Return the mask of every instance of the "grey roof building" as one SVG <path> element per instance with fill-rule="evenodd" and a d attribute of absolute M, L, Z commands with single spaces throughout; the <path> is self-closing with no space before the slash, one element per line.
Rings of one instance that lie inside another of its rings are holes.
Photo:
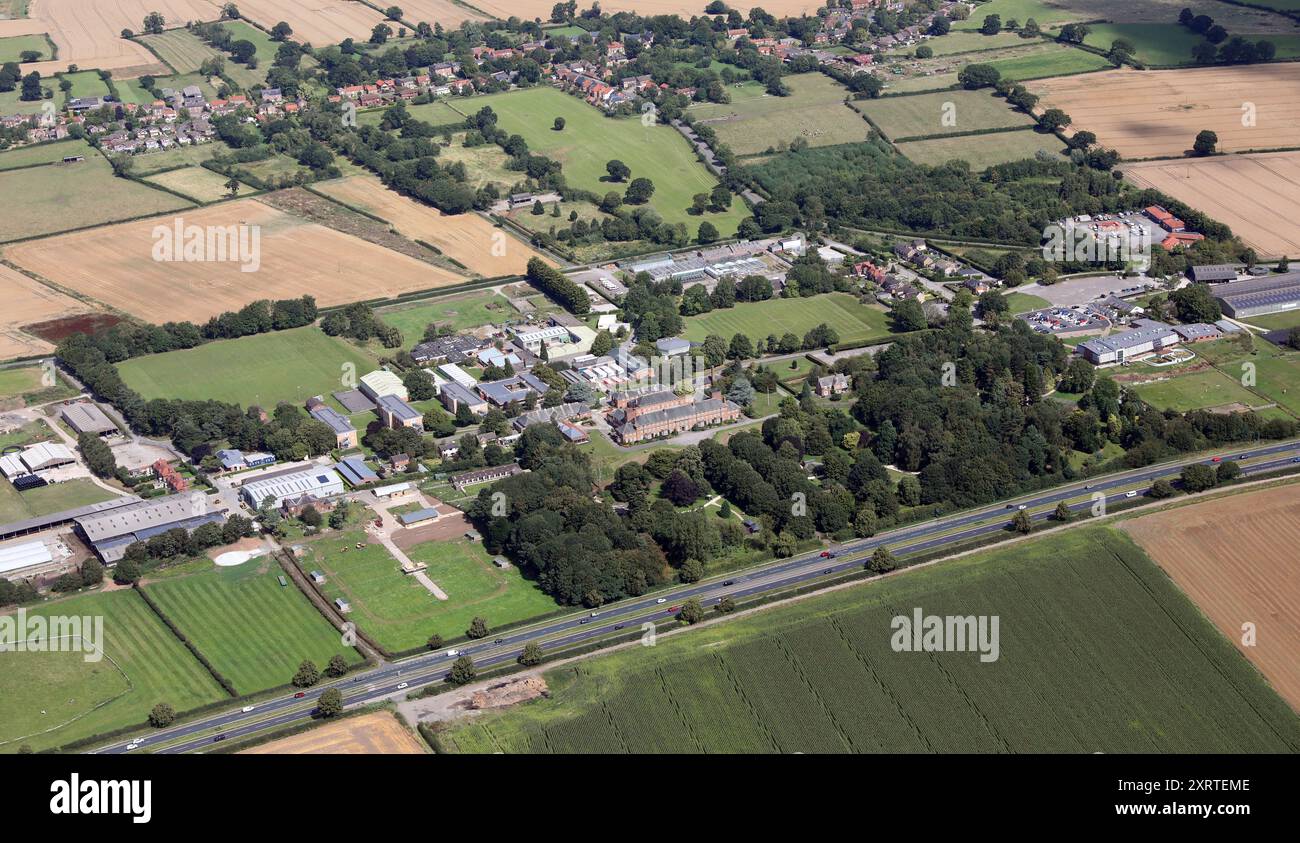
<path fill-rule="evenodd" d="M 512 377 L 497 381 L 480 383 L 477 387 L 483 396 L 493 403 L 499 406 L 504 406 L 516 401 L 526 401 L 530 395 L 543 395 L 550 389 L 545 383 L 529 373 L 522 373 Z"/>
<path fill-rule="evenodd" d="M 130 504 L 75 518 L 76 530 L 90 544 L 105 563 L 115 563 L 123 557 L 128 546 L 137 541 L 146 541 L 152 537 L 176 528 L 192 530 L 206 523 L 224 523 L 225 510 L 207 510 L 213 505 L 207 495 L 198 494 L 177 494 Z"/>
<path fill-rule="evenodd" d="M 1231 264 L 1196 265 L 1188 269 L 1188 277 L 1198 283 L 1218 283 L 1235 281 L 1238 274 L 1238 266 Z"/>
<path fill-rule="evenodd" d="M 246 483 L 241 488 L 241 494 L 251 508 L 258 509 L 268 497 L 274 499 L 274 507 L 280 507 L 286 499 L 300 497 L 306 493 L 320 499 L 344 493 L 343 479 L 333 469 L 318 466 L 296 467 L 266 475 Z"/>
<path fill-rule="evenodd" d="M 1107 337 L 1090 340 L 1079 345 L 1077 349 L 1095 364 L 1122 363 L 1134 356 L 1151 352 L 1159 349 L 1177 344 L 1181 339 L 1172 326 L 1154 320 L 1140 319 L 1133 322 L 1135 329 Z"/>
<path fill-rule="evenodd" d="M 1213 289 L 1213 295 L 1220 301 L 1223 311 L 1229 315 L 1238 318 L 1262 315 L 1300 308 L 1300 270 L 1257 279 L 1222 285 Z"/>
<path fill-rule="evenodd" d="M 103 411 L 97 404 L 86 402 L 81 402 L 65 405 L 60 414 L 64 421 L 78 433 L 92 433 L 98 435 L 117 432 L 118 427 Z"/>

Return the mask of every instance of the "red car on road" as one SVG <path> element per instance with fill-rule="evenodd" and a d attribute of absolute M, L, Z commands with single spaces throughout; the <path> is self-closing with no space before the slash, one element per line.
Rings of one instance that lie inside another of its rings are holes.
<path fill-rule="evenodd" d="M 298 692 L 294 694 L 294 698 L 301 698 L 305 697 L 305 692 Z"/>

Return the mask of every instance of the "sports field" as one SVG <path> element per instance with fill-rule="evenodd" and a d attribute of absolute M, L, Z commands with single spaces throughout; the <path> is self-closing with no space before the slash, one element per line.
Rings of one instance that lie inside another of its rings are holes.
<path fill-rule="evenodd" d="M 1241 404 L 1248 407 L 1269 403 L 1242 387 L 1239 383 L 1216 369 L 1174 377 L 1159 382 L 1132 386 L 1137 395 L 1159 410 L 1170 409 L 1181 411 L 1219 407 L 1230 404 Z"/>
<path fill-rule="evenodd" d="M 855 101 L 852 106 L 862 112 L 891 140 L 937 135 L 946 135 L 988 129 L 1030 125 L 1032 121 L 1027 115 L 1012 108 L 1003 100 L 995 97 L 988 91 L 955 90 L 908 96 Z"/>
<path fill-rule="evenodd" d="M 697 124 L 709 126 L 736 155 L 758 154 L 801 138 L 811 146 L 831 145 L 866 140 L 871 127 L 843 103 L 848 90 L 820 72 L 783 77 L 783 81 L 792 93 L 789 97 L 768 96 L 759 82 L 726 87 L 733 100 L 727 104 L 704 103 L 691 106 L 689 110 Z"/>
<path fill-rule="evenodd" d="M 710 192 L 718 182 L 696 158 L 686 140 L 675 129 L 659 124 L 644 126 L 639 118 L 611 119 L 581 100 L 551 88 L 538 88 L 476 98 L 454 105 L 468 114 L 488 105 L 499 115 L 499 125 L 506 131 L 522 135 L 533 151 L 561 162 L 568 185 L 603 194 L 610 191 L 623 192 L 628 185 L 607 182 L 606 162 L 619 158 L 632 170 L 632 178 L 649 177 L 657 188 L 649 203 L 667 223 L 684 223 L 693 237 L 701 220 L 711 221 L 724 236 L 732 235 L 749 210 L 737 199 L 725 213 L 707 213 L 699 218 L 688 213 L 694 194 Z M 566 128 L 559 133 L 551 129 L 556 116 L 566 119 Z"/>
<path fill-rule="evenodd" d="M 381 310 L 378 315 L 387 323 L 401 330 L 404 338 L 404 347 L 408 349 L 421 341 L 428 324 L 448 325 L 457 330 L 465 330 L 488 324 L 501 322 L 515 312 L 506 298 L 490 291 L 435 299 L 422 303 Z"/>
<path fill-rule="evenodd" d="M 1281 695 L 1300 712 L 1300 661 L 1294 657 L 1300 650 L 1300 579 L 1295 575 L 1294 550 L 1300 543 L 1300 496 L 1295 485 L 1287 485 L 1166 510 L 1125 522 L 1122 528 L 1146 550 L 1205 613 L 1222 634 L 1255 664 Z M 1248 644 L 1243 640 L 1246 623 L 1254 627 L 1256 639 Z"/>
<path fill-rule="evenodd" d="M 87 150 L 85 160 L 73 164 L 5 171 L 0 174 L 0 195 L 5 196 L 5 213 L 0 216 L 0 242 L 51 234 L 120 220 L 192 207 L 192 203 L 170 194 L 113 175 L 111 165 L 97 153 Z"/>
<path fill-rule="evenodd" d="M 341 635 L 309 602 L 293 584 L 282 588 L 277 579 L 284 573 L 278 564 L 264 556 L 235 567 L 218 568 L 208 559 L 188 565 L 186 571 L 146 585 L 146 592 L 227 680 L 243 695 L 289 683 L 300 662 L 307 658 L 323 669 L 333 655 L 343 655 L 352 665 L 362 660 L 356 649 L 341 644 Z"/>
<path fill-rule="evenodd" d="M 28 366 L 0 369 L 0 399 L 7 399 L 42 390 L 42 383 L 43 371 L 40 366 Z"/>
<path fill-rule="evenodd" d="M 106 656 L 96 663 L 86 663 L 80 653 L 0 652 L 0 752 L 14 752 L 25 743 L 38 751 L 125 726 L 144 724 L 150 709 L 159 702 L 169 702 L 179 713 L 227 697 L 218 684 L 147 606 L 141 597 L 129 590 L 77 596 L 28 608 L 28 614 L 102 617 Z"/>
<path fill-rule="evenodd" d="M 541 256 L 527 244 L 474 213 L 451 216 L 388 189 L 373 175 L 362 175 L 317 184 L 317 190 L 349 206 L 366 211 L 385 220 L 406 237 L 433 245 L 443 254 L 480 276 L 489 277 L 524 274 L 529 259 Z"/>
<path fill-rule="evenodd" d="M 1262 257 L 1300 254 L 1300 151 L 1226 156 L 1189 160 L 1139 162 L 1123 165 L 1125 178 L 1142 188 L 1155 188 L 1200 210 L 1226 225 Z"/>
<path fill-rule="evenodd" d="M 662 638 L 654 648 L 635 647 L 546 672 L 552 697 L 470 720 L 444 734 L 446 748 L 463 752 L 618 753 L 651 752 L 1053 752 L 1294 752 L 1300 749 L 1300 720 L 1143 552 L 1123 534 L 1102 528 L 1086 528 L 971 556 L 702 629 Z M 901 652 L 891 647 L 895 616 L 925 615 L 998 618 L 998 659 L 984 663 L 977 651 Z"/>
<path fill-rule="evenodd" d="M 898 150 L 916 163 L 935 166 L 950 160 L 959 159 L 967 161 L 973 170 L 978 172 L 990 166 L 1035 157 L 1040 150 L 1058 155 L 1065 147 L 1054 135 L 1027 130 L 906 142 L 897 145 Z"/>
<path fill-rule="evenodd" d="M 235 310 L 258 298 L 280 299 L 312 294 L 322 307 L 465 283 L 463 276 L 353 236 L 276 209 L 254 199 L 238 199 L 167 216 L 150 218 L 8 247 L 6 258 L 59 284 L 150 321 L 191 320 L 200 322 L 227 310 Z M 161 261 L 151 260 L 162 230 L 173 230 L 178 221 L 186 226 L 233 228 L 244 225 L 250 254 L 239 254 L 239 260 Z M 118 179 L 122 183 L 181 204 L 183 199 Z M 252 231 L 258 231 L 258 249 L 251 248 Z M 23 172 L 0 174 L 0 183 Z"/>
<path fill-rule="evenodd" d="M 394 652 L 422 646 L 435 632 L 447 639 L 462 637 L 474 615 L 483 616 L 491 627 L 522 620 L 556 610 L 558 606 L 532 584 L 523 580 L 517 569 L 495 570 L 481 545 L 460 540 L 429 542 L 405 550 L 411 560 L 428 564 L 428 575 L 449 597 L 448 601 L 440 601 L 413 577 L 402 573 L 399 564 L 382 545 L 370 542 L 361 530 L 312 542 L 302 563 L 304 570 L 319 569 L 328 575 L 322 590 L 331 599 L 344 596 L 353 606 L 348 618 L 383 647 Z M 356 543 L 368 543 L 358 550 Z"/>
<path fill-rule="evenodd" d="M 728 339 L 742 332 L 755 340 L 791 332 L 802 338 L 807 331 L 824 322 L 838 332 L 841 342 L 852 342 L 875 338 L 885 339 L 889 336 L 888 317 L 882 308 L 862 304 L 852 295 L 845 293 L 830 293 L 806 298 L 786 299 L 778 298 L 760 302 L 737 303 L 733 308 L 721 309 L 685 319 L 686 329 L 683 336 L 691 341 L 701 341 L 712 333 Z"/>
<path fill-rule="evenodd" d="M 1300 128 L 1300 64 L 1284 62 L 1270 64 L 1150 71 L 1125 69 L 1035 81 L 1027 87 L 1041 98 L 1037 108 L 1060 108 L 1072 117 L 1071 131 L 1088 130 L 1096 134 L 1101 145 L 1118 150 L 1126 158 L 1180 157 L 1190 149 L 1198 132 L 1207 128 L 1217 133 L 1219 152 L 1292 148 Z"/>
<path fill-rule="evenodd" d="M 310 397 L 346 388 L 342 380 L 347 373 L 359 377 L 378 367 L 372 358 L 341 339 L 330 337 L 314 326 L 305 327 L 207 343 L 199 347 L 131 359 L 118 364 L 122 380 L 146 398 L 206 399 L 272 408 L 280 401 L 300 404 Z M 194 372 L 206 372 L 210 377 L 196 380 Z"/>
<path fill-rule="evenodd" d="M 17 490 L 8 482 L 0 483 L 0 523 L 9 523 L 112 499 L 116 496 L 87 479 L 73 479 L 21 492 Z"/>

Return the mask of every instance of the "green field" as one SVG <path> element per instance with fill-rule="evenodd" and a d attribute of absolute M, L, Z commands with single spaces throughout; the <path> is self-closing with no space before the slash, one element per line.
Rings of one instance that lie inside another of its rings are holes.
<path fill-rule="evenodd" d="M 0 399 L 9 399 L 32 393 L 43 389 L 42 381 L 43 371 L 40 366 L 25 366 L 0 369 Z"/>
<path fill-rule="evenodd" d="M 1109 60 L 1090 52 L 1069 46 L 1052 44 L 1051 48 L 1028 55 L 995 60 L 988 63 L 999 71 L 1001 78 L 1013 81 L 1019 81 L 1099 70 L 1113 67 Z"/>
<path fill-rule="evenodd" d="M 612 190 L 622 193 L 627 185 L 607 182 L 606 162 L 617 157 L 632 169 L 632 178 L 647 177 L 653 181 L 657 190 L 649 203 L 667 223 L 684 223 L 693 237 L 700 221 L 710 220 L 724 236 L 731 235 L 749 212 L 742 201 L 734 201 L 730 210 L 697 217 L 688 213 L 694 194 L 707 193 L 718 184 L 687 143 L 673 128 L 659 124 L 644 127 L 639 118 L 612 119 L 580 100 L 549 87 L 478 97 L 456 106 L 470 113 L 489 105 L 498 115 L 501 128 L 522 135 L 534 152 L 561 162 L 568 185 L 602 194 Z M 560 133 L 551 129 L 555 117 L 565 117 L 567 127 Z"/>
<path fill-rule="evenodd" d="M 28 115 L 42 113 L 44 100 L 25 101 L 20 99 L 21 93 L 20 89 L 16 87 L 14 91 L 0 92 L 0 115 L 23 114 Z M 49 91 L 53 90 L 50 79 L 42 79 L 43 90 Z M 51 100 L 57 108 L 59 100 Z"/>
<path fill-rule="evenodd" d="M 198 71 L 203 63 L 215 57 L 229 57 L 206 44 L 190 31 L 182 28 L 167 31 L 157 35 L 141 35 L 137 39 L 160 58 L 177 73 L 189 73 Z"/>
<path fill-rule="evenodd" d="M 81 155 L 88 156 L 95 153 L 84 142 L 75 140 L 60 141 L 16 148 L 0 153 L 0 171 L 41 164 L 60 162 L 64 157 Z"/>
<path fill-rule="evenodd" d="M 65 73 L 61 75 L 61 80 L 72 82 L 72 87 L 67 93 L 67 98 L 78 97 L 104 96 L 110 93 L 107 83 L 102 79 L 97 71 L 86 70 L 73 73 Z"/>
<path fill-rule="evenodd" d="M 111 165 L 97 153 L 83 146 L 86 151 L 86 161 L 65 166 L 32 168 L 0 173 L 0 195 L 5 196 L 5 213 L 0 216 L 0 243 L 193 207 L 191 203 L 172 195 L 113 175 Z"/>
<path fill-rule="evenodd" d="M 301 404 L 306 398 L 341 390 L 345 364 L 353 364 L 357 378 L 377 368 L 374 360 L 343 341 L 325 335 L 317 326 L 306 327 L 214 342 L 190 349 L 136 358 L 118 364 L 122 380 L 146 398 L 207 399 L 272 408 L 280 401 Z M 204 372 L 210 377 L 194 378 L 194 372 Z"/>
<path fill-rule="evenodd" d="M 906 142 L 896 145 L 899 151 L 916 163 L 935 166 L 951 160 L 960 159 L 969 162 L 972 170 L 978 172 L 995 165 L 1035 157 L 1040 149 L 1058 155 L 1064 148 L 1063 143 L 1053 135 L 1029 130 Z"/>
<path fill-rule="evenodd" d="M 1251 325 L 1261 327 L 1271 331 L 1287 329 L 1300 326 L 1300 308 L 1259 316 L 1248 317 L 1243 320 Z M 2 163 L 2 156 L 0 156 L 0 163 Z"/>
<path fill-rule="evenodd" d="M 991 0 L 991 2 L 979 4 L 972 12 L 967 20 L 952 22 L 953 30 L 979 30 L 985 17 L 992 14 L 998 14 L 1004 24 L 1014 18 L 1022 24 L 1029 18 L 1033 17 L 1042 29 L 1068 22 L 1094 19 L 1096 15 L 1081 11 L 1072 11 L 1054 3 L 1050 4 L 1037 0 Z"/>
<path fill-rule="evenodd" d="M 106 656 L 97 663 L 86 663 L 79 654 L 0 652 L 0 752 L 14 752 L 25 743 L 37 750 L 58 746 L 110 730 L 144 723 L 152 706 L 165 700 L 180 713 L 227 697 L 218 684 L 137 595 L 129 590 L 72 597 L 28 609 L 29 614 L 72 616 L 102 616 Z"/>
<path fill-rule="evenodd" d="M 1149 23 L 1089 24 L 1084 44 L 1108 51 L 1114 39 L 1124 38 L 1136 48 L 1135 58 L 1142 63 L 1152 65 L 1192 65 L 1192 48 L 1204 39 L 1189 29 L 1178 24 L 1175 17 L 1168 23 Z M 1251 35 L 1252 40 L 1262 36 Z"/>
<path fill-rule="evenodd" d="M 1300 748 L 1300 719 L 1126 535 L 1092 527 L 984 553 L 661 640 L 654 648 L 635 647 L 547 672 L 550 697 L 460 723 L 441 736 L 446 749 L 464 752 L 609 753 L 664 752 L 1038 752 L 1042 753 L 1295 752 Z M 986 663 L 974 652 L 895 652 L 892 619 L 916 609 L 928 615 L 997 616 L 999 623 L 999 659 Z"/>
<path fill-rule="evenodd" d="M 135 105 L 149 105 L 156 99 L 152 93 L 142 87 L 137 79 L 121 79 L 113 82 L 123 103 Z"/>
<path fill-rule="evenodd" d="M 321 589 L 331 599 L 344 596 L 353 606 L 348 618 L 385 648 L 393 652 L 419 647 L 435 632 L 447 639 L 463 636 L 473 615 L 483 616 L 494 626 L 544 614 L 557 608 L 556 604 L 521 577 L 515 568 L 500 572 L 493 568 L 481 546 L 462 542 L 432 542 L 407 550 L 409 558 L 429 564 L 428 576 L 448 594 L 449 601 L 440 601 L 413 577 L 402 573 L 399 564 L 382 545 L 371 543 L 359 550 L 354 544 L 368 541 L 365 532 L 355 531 L 311 543 L 302 563 L 304 570 L 320 569 L 329 577 Z"/>
<path fill-rule="evenodd" d="M 1012 108 L 1003 100 L 986 91 L 959 90 L 857 101 L 852 106 L 864 113 L 890 140 L 935 135 L 947 135 L 987 129 L 1031 125 L 1032 121 L 1027 115 Z"/>
<path fill-rule="evenodd" d="M 228 681 L 243 695 L 288 684 L 301 661 L 307 658 L 323 669 L 333 655 L 343 655 L 352 665 L 362 660 L 356 649 L 341 644 L 341 634 L 330 625 L 295 586 L 281 587 L 277 578 L 284 573 L 274 561 L 262 556 L 236 567 L 218 568 L 206 559 L 188 566 L 184 575 L 166 577 L 145 587 L 147 593 Z"/>
<path fill-rule="evenodd" d="M 1134 391 L 1145 401 L 1160 410 L 1169 409 L 1184 411 L 1216 407 L 1232 403 L 1238 403 L 1248 406 L 1260 405 L 1268 402 L 1247 390 L 1238 382 L 1219 371 L 1211 370 L 1192 374 L 1179 376 L 1155 383 L 1133 386 Z"/>
<path fill-rule="evenodd" d="M 0 525 L 75 508 L 111 499 L 116 496 L 87 479 L 73 479 L 21 492 L 17 490 L 7 481 L 0 482 Z"/>
<path fill-rule="evenodd" d="M 683 336 L 691 341 L 701 341 L 710 334 L 717 334 L 729 340 L 734 334 L 743 333 L 756 340 L 774 334 L 778 337 L 787 332 L 793 332 L 801 338 L 810 329 L 824 322 L 838 332 L 841 342 L 851 342 L 877 338 L 885 339 L 889 336 L 888 317 L 883 309 L 862 304 L 852 295 L 845 293 L 830 293 L 806 298 L 788 299 L 778 298 L 761 302 L 737 303 L 733 308 L 721 309 L 685 319 L 686 329 Z"/>
<path fill-rule="evenodd" d="M 149 176 L 145 180 L 152 184 L 158 185 L 180 193 L 196 202 L 207 203 L 231 198 L 229 190 L 226 185 L 230 178 L 198 165 L 164 172 Z M 245 185 L 241 190 L 240 195 L 245 195 L 255 190 Z"/>
<path fill-rule="evenodd" d="M 174 148 L 157 152 L 138 154 L 133 156 L 132 175 L 145 176 L 182 166 L 197 166 L 211 159 L 218 150 L 229 149 L 224 143 L 215 142 Z"/>
<path fill-rule="evenodd" d="M 23 52 L 34 51 L 40 54 L 39 60 L 51 60 L 56 52 L 47 35 L 39 34 L 6 37 L 0 38 L 0 63 L 11 62 L 19 62 Z"/>
<path fill-rule="evenodd" d="M 465 120 L 464 114 L 452 107 L 446 99 L 441 99 L 434 102 L 416 105 L 408 104 L 407 110 L 411 117 L 434 126 L 441 126 L 455 124 L 463 124 Z M 386 108 L 378 108 L 358 113 L 357 117 L 359 125 L 378 125 L 381 121 Z M 463 109 L 469 106 L 462 104 Z"/>
<path fill-rule="evenodd" d="M 404 340 L 404 347 L 408 349 L 421 342 L 426 328 L 430 324 L 449 325 L 456 330 L 472 329 L 483 325 L 501 322 L 516 314 L 507 299 L 490 291 L 449 298 L 440 298 L 433 301 L 378 311 L 378 315 L 387 323 L 401 330 Z"/>
<path fill-rule="evenodd" d="M 791 96 L 781 97 L 765 95 L 762 84 L 754 83 L 726 88 L 733 98 L 730 104 L 698 104 L 690 107 L 691 116 L 698 124 L 710 126 L 722 142 L 738 155 L 763 153 L 800 138 L 812 146 L 831 145 L 865 140 L 870 131 L 869 125 L 844 104 L 846 89 L 825 75 L 815 72 L 784 77 L 783 81 L 791 91 Z"/>
<path fill-rule="evenodd" d="M 1024 293 L 1011 292 L 1005 295 L 1009 310 L 1008 312 L 1014 314 L 1047 308 L 1051 306 L 1050 302 L 1040 297 Z"/>
<path fill-rule="evenodd" d="M 934 56 L 943 56 L 996 49 L 1017 47 L 1023 45 L 1036 43 L 1038 39 L 1025 39 L 1020 37 L 1018 33 L 1004 31 L 994 36 L 986 36 L 978 32 L 953 30 L 945 35 L 927 39 L 921 43 L 931 48 Z M 909 48 L 889 51 L 886 55 L 890 58 L 914 54 L 917 44 Z M 977 56 L 967 56 L 969 60 L 978 62 L 982 60 Z"/>

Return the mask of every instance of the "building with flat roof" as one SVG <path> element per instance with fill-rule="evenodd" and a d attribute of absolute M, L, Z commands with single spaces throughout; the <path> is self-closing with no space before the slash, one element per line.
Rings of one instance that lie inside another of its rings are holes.
<path fill-rule="evenodd" d="M 356 448 L 358 444 L 358 436 L 355 427 L 347 417 L 330 407 L 322 405 L 313 408 L 310 412 L 311 417 L 329 426 L 336 436 L 336 448 Z"/>
<path fill-rule="evenodd" d="M 95 551 L 104 563 L 113 565 L 123 557 L 129 545 L 178 528 L 190 531 L 206 523 L 225 523 L 225 512 L 210 496 L 200 493 L 170 495 L 115 507 L 102 512 L 85 515 L 75 519 L 76 531 Z"/>
<path fill-rule="evenodd" d="M 377 399 L 378 414 L 385 426 L 394 429 L 405 427 L 423 430 L 423 414 L 411 406 L 404 400 L 393 395 L 385 395 Z"/>
<path fill-rule="evenodd" d="M 1300 271 L 1296 271 L 1212 287 L 1212 293 L 1220 302 L 1224 313 L 1235 318 L 1245 318 L 1292 310 L 1300 307 Z"/>
<path fill-rule="evenodd" d="M 479 383 L 478 390 L 484 397 L 497 406 L 504 407 L 515 401 L 525 401 L 531 396 L 542 397 L 549 389 L 548 385 L 529 373 L 523 373 L 498 381 Z"/>
<path fill-rule="evenodd" d="M 268 498 L 273 499 L 275 508 L 281 507 L 286 499 L 299 497 L 308 494 L 320 499 L 342 494 L 344 490 L 343 480 L 332 467 L 308 466 L 272 473 L 245 483 L 240 490 L 241 496 L 252 509 L 259 509 Z"/>
<path fill-rule="evenodd" d="M 511 329 L 516 342 L 535 355 L 540 354 L 542 347 L 551 345 L 570 342 L 570 329 L 562 325 L 553 325 L 544 327 L 530 327 Z"/>
<path fill-rule="evenodd" d="M 452 382 L 457 384 L 466 389 L 471 390 L 475 388 L 478 383 L 477 379 L 465 372 L 461 367 L 454 363 L 444 363 L 438 367 L 438 371 Z"/>
<path fill-rule="evenodd" d="M 400 377 L 394 373 L 381 369 L 369 373 L 361 377 L 358 385 L 361 392 L 376 402 L 383 396 L 395 396 L 404 401 L 408 399 L 408 392 Z"/>
<path fill-rule="evenodd" d="M 1123 363 L 1134 357 L 1177 345 L 1181 339 L 1172 326 L 1154 320 L 1138 319 L 1133 322 L 1133 330 L 1087 341 L 1076 347 L 1089 361 L 1097 365 Z"/>
<path fill-rule="evenodd" d="M 79 402 L 71 404 L 64 405 L 60 413 L 61 418 L 77 433 L 89 433 L 97 435 L 113 434 L 118 432 L 118 427 L 103 411 L 98 405 L 90 402 Z"/>
<path fill-rule="evenodd" d="M 451 413 L 455 414 L 461 406 L 466 406 L 474 415 L 482 415 L 487 413 L 490 408 L 489 402 L 471 389 L 453 381 L 444 385 L 438 397 L 441 402 Z"/>

